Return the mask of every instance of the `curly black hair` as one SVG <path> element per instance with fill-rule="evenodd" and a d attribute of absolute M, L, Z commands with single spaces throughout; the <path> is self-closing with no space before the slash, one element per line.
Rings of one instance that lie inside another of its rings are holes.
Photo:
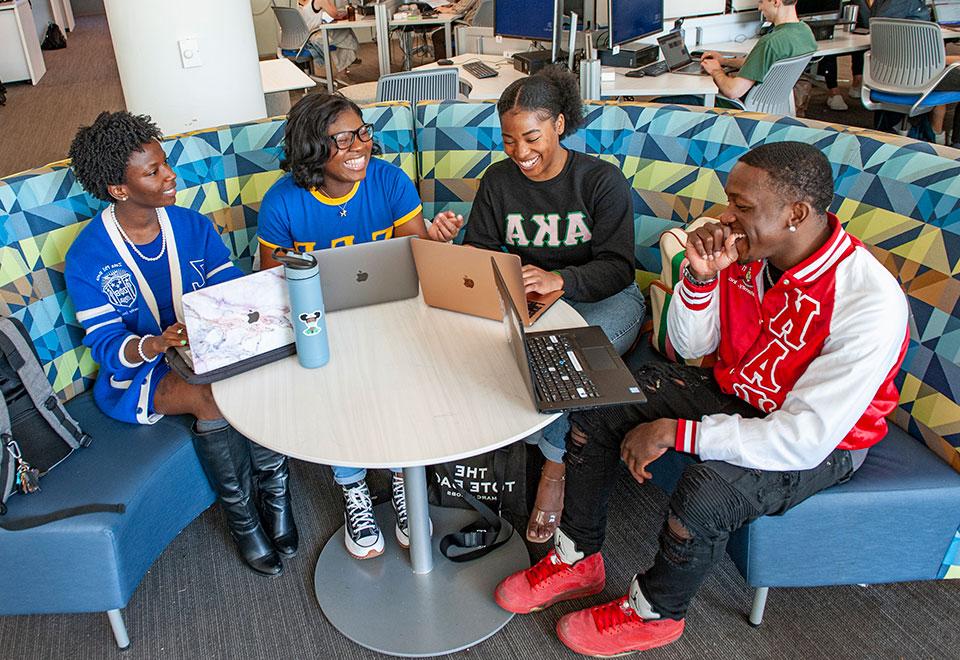
<path fill-rule="evenodd" d="M 329 127 L 344 111 L 352 111 L 362 118 L 361 110 L 357 104 L 341 95 L 320 93 L 305 95 L 293 106 L 288 116 L 285 129 L 284 144 L 285 157 L 280 164 L 281 169 L 291 173 L 296 185 L 308 190 L 321 188 L 324 181 L 323 168 L 337 148 L 328 135 Z M 373 155 L 379 155 L 382 151 L 375 141 L 373 147 Z"/>
<path fill-rule="evenodd" d="M 126 111 L 113 112 L 103 112 L 99 114 L 93 124 L 79 129 L 70 146 L 69 155 L 74 173 L 84 190 L 102 201 L 114 201 L 106 187 L 125 183 L 127 164 L 133 152 L 144 150 L 143 145 L 160 138 L 162 133 L 151 117 L 144 115 L 135 115 Z"/>
<path fill-rule="evenodd" d="M 739 162 L 765 171 L 773 184 L 784 196 L 787 201 L 802 200 L 808 202 L 817 213 L 822 215 L 826 212 L 834 198 L 834 181 L 831 166 L 825 155 L 817 148 L 809 144 L 793 141 L 765 143 L 742 155 Z"/>
<path fill-rule="evenodd" d="M 517 109 L 537 112 L 541 120 L 551 119 L 556 120 L 561 113 L 565 119 L 564 132 L 559 136 L 562 138 L 574 132 L 583 122 L 583 103 L 580 95 L 578 77 L 561 65 L 550 65 L 540 70 L 534 75 L 515 81 L 508 86 L 499 99 L 497 107 L 500 116 L 511 110 Z"/>

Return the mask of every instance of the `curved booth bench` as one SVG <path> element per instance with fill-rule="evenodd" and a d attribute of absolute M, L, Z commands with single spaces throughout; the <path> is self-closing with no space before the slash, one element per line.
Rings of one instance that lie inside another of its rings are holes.
<path fill-rule="evenodd" d="M 760 519 L 737 534 L 727 549 L 750 585 L 759 589 L 752 619 L 759 622 L 767 587 L 898 581 L 960 576 L 960 505 L 960 437 L 955 422 L 960 416 L 953 383 L 960 383 L 960 353 L 957 349 L 960 243 L 954 229 L 960 216 L 960 165 L 953 150 L 869 131 L 736 111 L 641 104 L 588 103 L 585 127 L 566 139 L 566 145 L 617 163 L 633 186 L 639 283 L 648 284 L 659 268 L 658 238 L 662 231 L 717 212 L 725 205 L 724 181 L 739 156 L 752 147 L 769 141 L 798 140 L 819 146 L 833 165 L 838 190 L 831 209 L 903 283 L 913 314 L 909 352 L 897 381 L 902 393 L 890 437 L 877 447 L 852 482 L 823 492 L 782 517 Z M 152 427 L 135 427 L 110 420 L 97 411 L 89 393 L 96 371 L 63 281 L 64 254 L 82 226 L 105 205 L 82 191 L 65 162 L 0 179 L 0 314 L 18 317 L 28 327 L 50 381 L 95 441 L 42 479 L 42 493 L 11 498 L 6 521 L 93 502 L 126 504 L 123 514 L 90 514 L 22 531 L 0 530 L 0 581 L 8 585 L 34 581 L 28 596 L 7 589 L 0 598 L 0 614 L 108 611 L 120 646 L 127 644 L 120 613 L 151 564 L 176 534 L 212 503 L 213 497 L 194 455 L 185 419 L 167 418 Z M 363 109 L 386 159 L 400 166 L 419 187 L 427 218 L 444 209 L 467 215 L 484 170 L 504 157 L 495 102 L 423 102 L 413 109 L 402 103 L 373 104 Z M 256 216 L 262 197 L 279 175 L 284 119 L 277 118 L 167 138 L 162 144 L 179 179 L 177 202 L 209 216 L 240 267 L 250 272 L 256 259 Z M 677 455 L 656 464 L 657 480 L 668 489 L 684 466 Z"/>

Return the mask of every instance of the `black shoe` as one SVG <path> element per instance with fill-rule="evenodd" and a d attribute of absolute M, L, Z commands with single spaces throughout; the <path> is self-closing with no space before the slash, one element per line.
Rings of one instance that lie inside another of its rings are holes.
<path fill-rule="evenodd" d="M 253 490 L 250 444 L 246 438 L 229 426 L 201 433 L 192 428 L 194 446 L 203 468 L 225 514 L 231 535 L 242 557 L 248 566 L 259 574 L 270 576 L 281 575 L 283 568 L 280 558 L 262 527 L 252 494 Z"/>
<path fill-rule="evenodd" d="M 258 493 L 258 507 L 262 523 L 276 550 L 286 558 L 293 558 L 298 552 L 299 534 L 294 520 L 289 489 L 289 470 L 287 457 L 250 441 L 251 460 Z"/>

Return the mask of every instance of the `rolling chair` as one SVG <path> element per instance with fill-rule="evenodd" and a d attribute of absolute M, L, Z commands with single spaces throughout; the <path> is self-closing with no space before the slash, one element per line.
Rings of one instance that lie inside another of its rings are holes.
<path fill-rule="evenodd" d="M 763 82 L 753 86 L 741 100 L 728 98 L 718 94 L 717 99 L 721 99 L 739 109 L 795 117 L 796 111 L 793 89 L 813 57 L 812 53 L 778 61 L 768 71 Z"/>
<path fill-rule="evenodd" d="M 313 71 L 313 55 L 306 47 L 310 40 L 319 30 L 310 30 L 297 9 L 292 7 L 280 7 L 273 5 L 272 8 L 281 30 L 278 49 L 281 56 L 289 59 L 312 78 L 330 85 L 332 81 L 328 80 L 326 75 L 322 76 L 316 76 Z M 336 46 L 330 46 L 331 51 L 335 50 Z"/>
<path fill-rule="evenodd" d="M 414 109 L 419 100 L 449 100 L 456 99 L 459 89 L 459 73 L 457 68 L 442 68 L 425 70 L 402 72 L 381 76 L 377 82 L 376 101 L 390 101 L 397 100 L 408 101 Z"/>
<path fill-rule="evenodd" d="M 877 18 L 871 20 L 871 49 L 865 54 L 862 103 L 869 110 L 886 110 L 904 114 L 903 129 L 908 119 L 931 111 L 934 107 L 960 101 L 960 64 L 946 65 L 944 44 L 940 26 L 936 23 L 905 19 Z"/>

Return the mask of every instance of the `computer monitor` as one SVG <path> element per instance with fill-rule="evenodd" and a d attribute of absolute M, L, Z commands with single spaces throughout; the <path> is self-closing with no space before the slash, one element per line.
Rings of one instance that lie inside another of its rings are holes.
<path fill-rule="evenodd" d="M 553 35 L 555 0 L 494 0 L 494 35 L 503 37 L 550 41 Z"/>
<path fill-rule="evenodd" d="M 839 15 L 841 5 L 843 0 L 798 0 L 797 5 L 797 15 L 802 17 L 828 15 L 835 17 Z"/>
<path fill-rule="evenodd" d="M 609 42 L 611 46 L 623 44 L 647 36 L 661 32 L 663 28 L 663 22 L 664 4 L 663 0 L 609 0 L 608 8 Z"/>

